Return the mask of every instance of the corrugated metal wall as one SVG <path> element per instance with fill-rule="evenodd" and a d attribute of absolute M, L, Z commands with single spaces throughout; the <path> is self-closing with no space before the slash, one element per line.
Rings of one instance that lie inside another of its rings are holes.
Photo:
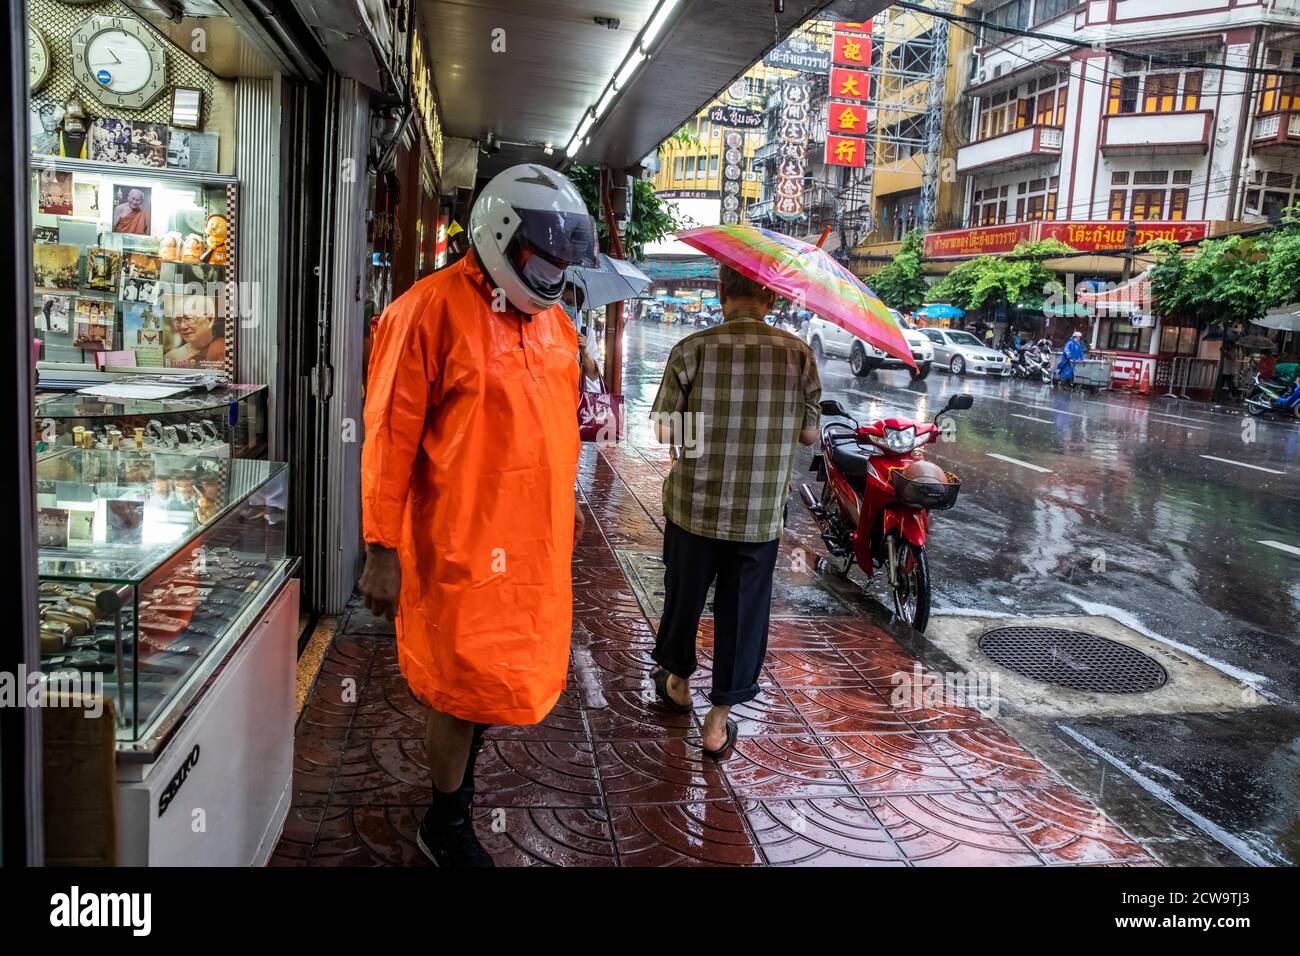
<path fill-rule="evenodd" d="M 280 351 L 286 319 L 279 294 L 282 283 L 281 249 L 282 221 L 280 184 L 282 180 L 281 119 L 281 79 L 242 79 L 238 81 L 236 173 L 240 180 L 238 277 L 240 292 L 236 378 L 240 382 L 270 385 L 268 404 L 269 460 L 286 460 L 287 451 L 282 424 L 285 379 Z"/>
<path fill-rule="evenodd" d="M 327 547 L 322 609 L 327 613 L 340 613 L 352 593 L 359 572 L 360 544 L 360 454 L 362 437 L 363 325 L 363 272 L 367 251 L 365 215 L 368 201 L 367 151 L 369 136 L 369 105 L 367 91 L 353 80 L 338 78 L 335 132 L 326 159 L 332 163 L 332 189 L 325 194 L 330 205 L 332 244 L 328 258 L 328 294 L 322 301 L 322 331 L 327 330 L 329 339 L 327 354 L 329 390 L 321 447 L 326 449 L 324 473 L 326 494 L 325 520 L 317 532 L 326 536 Z"/>

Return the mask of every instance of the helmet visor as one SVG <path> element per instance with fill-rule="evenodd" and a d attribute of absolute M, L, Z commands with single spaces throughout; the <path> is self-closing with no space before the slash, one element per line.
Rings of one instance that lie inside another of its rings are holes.
<path fill-rule="evenodd" d="M 521 236 L 550 259 L 568 265 L 595 267 L 599 264 L 598 258 L 595 223 L 588 213 L 566 212 L 541 209 L 515 209 L 521 221 L 516 235 Z"/>

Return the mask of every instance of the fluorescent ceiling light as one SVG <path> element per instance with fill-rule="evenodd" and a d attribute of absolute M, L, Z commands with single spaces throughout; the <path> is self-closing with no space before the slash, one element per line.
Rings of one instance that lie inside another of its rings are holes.
<path fill-rule="evenodd" d="M 580 140 L 585 137 L 588 132 L 591 128 L 594 122 L 594 117 L 588 112 L 580 124 L 575 134 L 576 138 Z"/>
<path fill-rule="evenodd" d="M 654 42 L 678 4 L 679 0 L 663 0 L 644 32 L 640 45 L 643 50 L 648 50 L 652 48 Z"/>
<path fill-rule="evenodd" d="M 615 84 L 621 90 L 628 84 L 640 65 L 647 57 L 638 46 L 629 52 L 626 60 L 615 78 Z"/>
<path fill-rule="evenodd" d="M 595 107 L 595 115 L 597 119 L 603 114 L 615 97 L 617 93 L 617 89 L 613 83 L 611 83 Z"/>

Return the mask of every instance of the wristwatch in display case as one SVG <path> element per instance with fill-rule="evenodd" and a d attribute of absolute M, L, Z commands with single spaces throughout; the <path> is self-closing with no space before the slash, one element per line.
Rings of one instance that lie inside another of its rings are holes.
<path fill-rule="evenodd" d="M 35 414 L 38 456 L 66 447 L 133 452 L 178 454 L 212 458 L 257 458 L 267 453 L 267 386 L 258 385 L 232 385 L 201 393 L 160 400 L 106 401 L 78 393 L 38 398 Z"/>
<path fill-rule="evenodd" d="M 228 460 L 68 447 L 39 460 L 37 467 L 41 668 L 67 685 L 102 694 L 116 708 L 119 751 L 154 750 L 216 667 L 269 602 L 295 562 L 285 555 L 288 468 L 285 464 L 240 459 Z"/>

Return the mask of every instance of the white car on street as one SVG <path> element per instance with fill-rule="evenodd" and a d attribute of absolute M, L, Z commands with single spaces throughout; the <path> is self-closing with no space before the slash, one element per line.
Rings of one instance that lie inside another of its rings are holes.
<path fill-rule="evenodd" d="M 835 324 L 815 316 L 811 318 L 803 331 L 803 336 L 818 358 L 846 358 L 855 376 L 867 376 L 878 368 L 893 369 L 908 369 L 914 379 L 923 379 L 928 376 L 934 357 L 934 347 L 928 339 L 908 323 L 898 311 L 890 309 L 890 313 L 898 323 L 908 344 L 919 371 L 913 371 L 900 359 L 890 356 Z"/>
<path fill-rule="evenodd" d="M 967 373 L 1007 377 L 1013 374 L 1011 360 L 1001 352 L 986 346 L 968 331 L 939 328 L 925 328 L 920 331 L 933 343 L 935 363 L 947 367 L 951 374 L 962 375 Z"/>

